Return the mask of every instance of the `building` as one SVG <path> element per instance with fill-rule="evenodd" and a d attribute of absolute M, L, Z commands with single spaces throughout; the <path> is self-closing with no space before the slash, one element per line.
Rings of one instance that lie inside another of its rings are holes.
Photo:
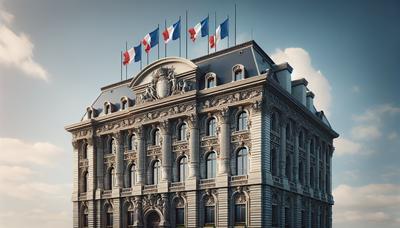
<path fill-rule="evenodd" d="M 307 89 L 306 79 L 291 80 L 292 67 L 286 63 L 278 65 L 253 41 L 251 41 L 192 60 L 175 57 L 170 57 L 154 61 L 131 79 L 104 87 L 95 102 L 85 110 L 85 114 L 80 122 L 66 127 L 73 137 L 73 227 L 201 227 L 206 226 L 229 227 L 332 227 L 332 201 L 331 182 L 333 141 L 338 135 L 331 127 L 323 112 L 316 110 L 313 104 L 314 94 Z"/>

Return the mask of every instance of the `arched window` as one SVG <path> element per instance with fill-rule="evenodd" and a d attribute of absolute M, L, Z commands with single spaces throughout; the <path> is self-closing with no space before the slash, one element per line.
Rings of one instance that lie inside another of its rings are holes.
<path fill-rule="evenodd" d="M 82 187 L 82 191 L 83 193 L 88 191 L 88 182 L 89 184 L 88 179 L 88 172 L 86 172 L 83 174 Z"/>
<path fill-rule="evenodd" d="M 209 197 L 205 197 L 204 218 L 204 225 L 207 226 L 213 226 L 215 223 L 215 202 L 212 196 L 207 196 Z"/>
<path fill-rule="evenodd" d="M 87 117 L 88 119 L 92 119 L 93 117 L 93 111 L 90 106 L 89 108 L 88 106 L 87 111 Z"/>
<path fill-rule="evenodd" d="M 216 86 L 217 85 L 217 81 L 216 74 L 212 72 L 210 72 L 205 75 L 206 88 L 212 88 Z"/>
<path fill-rule="evenodd" d="M 136 150 L 136 139 L 135 134 L 132 134 L 129 139 L 129 150 Z"/>
<path fill-rule="evenodd" d="M 111 103 L 109 102 L 105 102 L 104 105 L 104 114 L 106 114 L 106 115 L 111 113 L 112 109 L 111 111 Z"/>
<path fill-rule="evenodd" d="M 109 206 L 106 206 L 106 227 L 108 228 L 112 228 L 113 226 L 113 209 L 111 205 L 107 205 Z"/>
<path fill-rule="evenodd" d="M 155 129 L 153 132 L 153 145 L 159 146 L 160 144 L 160 133 L 159 129 Z"/>
<path fill-rule="evenodd" d="M 300 131 L 298 138 L 299 143 L 299 147 L 304 148 L 304 136 L 302 131 Z"/>
<path fill-rule="evenodd" d="M 235 65 L 232 69 L 233 76 L 233 80 L 236 81 L 241 80 L 245 78 L 245 74 L 244 76 L 245 71 L 244 66 L 240 64 Z"/>
<path fill-rule="evenodd" d="M 274 195 L 272 201 L 272 226 L 275 227 L 279 227 L 280 223 L 279 222 L 279 202 L 276 195 Z"/>
<path fill-rule="evenodd" d="M 159 183 L 159 182 L 161 175 L 160 176 L 161 170 L 160 163 L 158 160 L 153 163 L 152 172 L 152 179 L 153 183 L 151 184 L 156 185 Z"/>
<path fill-rule="evenodd" d="M 82 157 L 83 159 L 87 159 L 87 156 L 88 144 L 84 143 L 82 147 Z"/>
<path fill-rule="evenodd" d="M 247 113 L 243 111 L 243 112 L 240 113 L 237 120 L 237 129 L 238 131 L 247 130 L 248 126 L 248 118 Z"/>
<path fill-rule="evenodd" d="M 184 227 L 185 225 L 185 213 L 184 202 L 181 198 L 177 198 L 175 202 L 175 223 L 176 227 Z"/>
<path fill-rule="evenodd" d="M 287 123 L 286 128 L 286 140 L 292 141 L 291 140 L 291 124 L 289 123 Z"/>
<path fill-rule="evenodd" d="M 277 155 L 278 156 L 275 148 L 274 147 L 271 151 L 271 171 L 273 176 L 277 176 L 278 174 L 278 159 Z"/>
<path fill-rule="evenodd" d="M 207 79 L 207 88 L 212 88 L 216 86 L 216 82 L 214 81 L 216 81 L 214 77 L 211 77 Z"/>
<path fill-rule="evenodd" d="M 128 206 L 127 205 L 126 217 L 127 215 L 126 219 L 127 217 L 126 223 L 127 221 L 127 226 L 133 226 L 134 224 L 134 208 L 132 204 L 130 202 Z"/>
<path fill-rule="evenodd" d="M 244 194 L 242 193 L 240 194 L 236 194 L 235 200 L 234 211 L 234 225 L 237 226 L 245 226 L 246 224 L 246 198 Z"/>
<path fill-rule="evenodd" d="M 109 153 L 111 153 L 116 154 L 117 150 L 117 144 L 115 139 L 113 138 L 111 138 L 109 148 Z"/>
<path fill-rule="evenodd" d="M 286 158 L 286 163 L 285 170 L 286 174 L 285 172 L 287 178 L 290 180 L 291 180 L 292 174 L 291 176 L 292 171 L 291 168 L 292 170 L 291 163 L 291 159 L 290 155 L 287 155 Z"/>
<path fill-rule="evenodd" d="M 311 166 L 310 169 L 310 185 L 313 189 L 314 187 L 314 167 Z"/>
<path fill-rule="evenodd" d="M 216 134 L 216 120 L 213 116 L 213 118 L 210 118 L 207 123 L 207 136 L 215 136 Z"/>
<path fill-rule="evenodd" d="M 188 167 L 187 159 L 186 157 L 182 157 L 179 161 L 179 180 L 180 182 L 184 182 L 186 179 L 188 175 L 188 169 L 187 165 Z"/>
<path fill-rule="evenodd" d="M 129 183 L 128 187 L 133 187 L 135 185 L 136 181 L 136 168 L 135 164 L 133 164 L 130 166 L 129 173 Z"/>
<path fill-rule="evenodd" d="M 126 97 L 122 97 L 121 100 L 121 110 L 125 110 L 128 106 L 128 98 Z"/>
<path fill-rule="evenodd" d="M 89 227 L 88 226 L 88 210 L 86 206 L 85 206 L 81 209 L 83 209 L 82 212 L 82 226 L 85 228 Z"/>
<path fill-rule="evenodd" d="M 215 152 L 211 152 L 207 155 L 206 162 L 206 169 L 207 173 L 206 174 L 206 178 L 209 179 L 215 178 L 216 174 L 216 156 Z"/>
<path fill-rule="evenodd" d="M 302 185 L 304 184 L 304 166 L 302 161 L 300 161 L 299 166 L 299 172 L 298 170 L 299 174 L 298 174 L 299 176 L 299 180 Z"/>
<path fill-rule="evenodd" d="M 115 172 L 114 168 L 110 168 L 110 169 L 108 173 L 108 182 L 107 180 L 108 184 L 107 189 L 110 190 L 114 187 L 112 186 L 115 186 Z"/>
<path fill-rule="evenodd" d="M 237 153 L 236 159 L 237 175 L 247 175 L 248 171 L 248 153 L 247 148 L 242 147 Z"/>
<path fill-rule="evenodd" d="M 271 116 L 271 130 L 277 132 L 279 132 L 279 123 L 278 116 L 276 112 L 273 112 Z"/>
<path fill-rule="evenodd" d="M 187 135 L 186 136 L 187 130 L 187 125 L 184 123 L 182 123 L 179 127 L 178 134 L 179 132 L 178 136 L 178 140 L 181 141 L 186 141 Z"/>

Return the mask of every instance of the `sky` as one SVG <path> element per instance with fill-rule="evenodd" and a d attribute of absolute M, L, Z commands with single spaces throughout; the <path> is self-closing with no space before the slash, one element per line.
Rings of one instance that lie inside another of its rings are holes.
<path fill-rule="evenodd" d="M 188 27 L 193 26 L 210 14 L 210 30 L 214 31 L 215 13 L 219 24 L 229 15 L 232 23 L 235 2 L 237 6 L 237 44 L 253 39 L 278 63 L 287 62 L 294 68 L 291 79 L 306 78 L 309 82 L 309 88 L 314 91 L 316 108 L 326 113 L 332 126 L 341 136 L 335 140 L 335 150 L 333 160 L 333 191 L 335 202 L 333 213 L 334 227 L 345 228 L 400 227 L 400 215 L 400 98 L 398 88 L 400 81 L 397 70 L 397 62 L 400 58 L 400 3 L 396 1 L 287 1 L 146 1 L 118 1 L 0 0 L 0 227 L 37 227 L 72 227 L 71 189 L 72 185 L 72 156 L 71 135 L 64 130 L 64 126 L 79 122 L 85 110 L 97 97 L 101 87 L 120 81 L 120 51 L 124 49 L 127 41 L 129 47 L 137 44 L 144 35 L 156 28 L 159 23 L 162 29 L 166 19 L 168 26 L 182 17 L 183 32 L 185 27 L 185 11 L 188 10 Z M 188 42 L 188 58 L 194 58 L 207 54 L 207 39 L 199 38 L 196 43 Z M 179 55 L 179 42 L 175 41 L 168 46 L 168 56 Z M 139 64 L 131 64 L 128 69 L 129 78 L 139 72 Z M 230 46 L 234 45 L 233 22 L 230 26 Z M 156 48 L 150 55 L 150 63 L 158 58 Z M 222 40 L 218 49 L 226 48 L 227 40 Z M 160 55 L 164 56 L 164 45 L 160 45 Z M 185 53 L 185 39 L 182 43 L 182 53 Z"/>

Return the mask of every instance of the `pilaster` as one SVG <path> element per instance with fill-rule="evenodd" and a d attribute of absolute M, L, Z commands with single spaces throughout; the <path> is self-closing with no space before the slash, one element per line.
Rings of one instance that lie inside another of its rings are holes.
<path fill-rule="evenodd" d="M 230 124 L 229 113 L 229 109 L 227 108 L 223 108 L 218 114 L 219 119 L 220 123 L 221 133 L 219 140 L 220 140 L 220 148 L 218 176 L 216 182 L 217 180 L 217 186 L 219 187 L 228 186 L 229 166 L 230 145 L 231 139 Z"/>
<path fill-rule="evenodd" d="M 171 177 L 171 161 L 172 157 L 171 150 L 171 138 L 170 125 L 168 121 L 167 120 L 161 123 L 161 131 L 162 141 L 161 145 L 162 155 L 162 182 L 167 182 L 167 183 L 171 182 L 172 178 Z"/>
<path fill-rule="evenodd" d="M 116 168 L 116 186 L 113 186 L 117 188 L 119 188 L 117 189 L 123 188 L 123 177 L 124 161 L 123 157 L 124 153 L 124 148 L 123 144 L 124 142 L 123 137 L 123 133 L 120 131 L 116 133 L 114 133 L 114 139 L 116 143 L 116 152 L 115 156 Z"/>
<path fill-rule="evenodd" d="M 78 200 L 79 188 L 79 148 L 79 143 L 77 140 L 73 140 L 75 141 L 72 141 L 73 151 L 72 155 L 73 177 L 72 196 L 72 201 L 76 201 Z"/>

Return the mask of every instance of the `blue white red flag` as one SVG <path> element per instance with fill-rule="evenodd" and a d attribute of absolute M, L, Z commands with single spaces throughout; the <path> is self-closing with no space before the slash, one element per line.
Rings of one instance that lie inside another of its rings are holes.
<path fill-rule="evenodd" d="M 142 41 L 143 47 L 144 45 L 144 51 L 145 49 L 146 53 L 149 53 L 150 49 L 155 46 L 158 45 L 159 41 L 159 28 L 156 29 L 150 33 L 146 35 Z"/>
<path fill-rule="evenodd" d="M 141 60 L 141 44 L 138 45 L 138 46 L 131 48 L 125 52 L 123 54 L 124 59 L 123 60 L 123 64 L 126 65 L 131 63 L 132 61 L 137 62 Z"/>
<path fill-rule="evenodd" d="M 207 17 L 199 23 L 194 26 L 194 27 L 189 29 L 188 31 L 190 35 L 190 39 L 194 42 L 199 34 L 202 36 L 200 37 L 204 37 L 208 35 L 209 35 L 209 27 L 208 25 L 209 21 L 209 17 Z"/>
<path fill-rule="evenodd" d="M 164 42 L 167 43 L 172 39 L 172 40 L 176 40 L 176 39 L 180 38 L 180 20 L 179 20 L 171 26 L 166 29 L 163 33 Z"/>
<path fill-rule="evenodd" d="M 216 31 L 215 35 L 210 36 L 209 41 L 210 47 L 213 48 L 214 48 L 217 43 L 221 40 L 228 36 L 229 36 L 229 18 L 224 21 L 224 22 L 220 24 L 216 30 Z"/>

